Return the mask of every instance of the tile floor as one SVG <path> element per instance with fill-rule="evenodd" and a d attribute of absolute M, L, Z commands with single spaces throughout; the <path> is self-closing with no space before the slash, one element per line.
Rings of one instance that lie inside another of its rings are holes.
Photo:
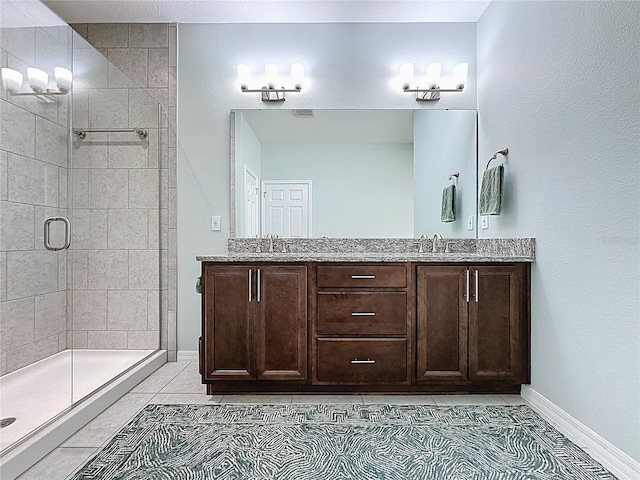
<path fill-rule="evenodd" d="M 183 404 L 255 403 L 371 403 L 448 405 L 457 404 L 510 405 L 527 403 L 518 395 L 444 395 L 440 396 L 416 395 L 405 396 L 397 395 L 215 395 L 206 395 L 205 386 L 201 384 L 197 363 L 185 362 L 169 362 L 131 390 L 118 401 L 71 437 L 58 448 L 18 478 L 18 480 L 66 480 L 146 405 L 156 403 Z"/>

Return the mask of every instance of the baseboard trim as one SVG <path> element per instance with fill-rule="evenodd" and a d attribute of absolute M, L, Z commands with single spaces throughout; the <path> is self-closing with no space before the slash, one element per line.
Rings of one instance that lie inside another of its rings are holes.
<path fill-rule="evenodd" d="M 187 351 L 183 350 L 177 352 L 177 361 L 192 362 L 198 362 L 199 360 L 199 356 L 198 351 Z"/>
<path fill-rule="evenodd" d="M 553 403 L 528 385 L 522 385 L 521 396 L 530 404 L 532 408 L 546 420 L 552 424 L 562 433 L 596 460 L 609 470 L 621 480 L 634 480 L 640 478 L 640 464 L 628 455 L 593 431 Z"/>

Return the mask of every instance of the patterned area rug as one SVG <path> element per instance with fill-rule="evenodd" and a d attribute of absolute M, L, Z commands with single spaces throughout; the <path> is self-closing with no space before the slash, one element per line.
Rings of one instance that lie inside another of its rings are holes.
<path fill-rule="evenodd" d="M 616 478 L 526 406 L 478 406 L 328 405 L 148 405 L 75 475 L 74 479 L 172 479 L 189 480 L 231 479 L 244 480 L 414 480 L 507 480 L 581 480 L 612 479 Z"/>

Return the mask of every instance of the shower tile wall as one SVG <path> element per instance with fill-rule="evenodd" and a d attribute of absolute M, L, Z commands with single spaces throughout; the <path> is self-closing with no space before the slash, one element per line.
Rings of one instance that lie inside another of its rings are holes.
<path fill-rule="evenodd" d="M 85 92 L 84 97 L 75 97 L 74 118 L 83 114 L 86 122 L 110 122 L 114 127 L 122 125 L 137 126 L 154 122 L 154 113 L 144 91 L 161 104 L 165 115 L 160 130 L 151 130 L 152 135 L 161 135 L 159 156 L 154 136 L 150 137 L 148 151 L 132 149 L 129 145 L 102 147 L 98 142 L 85 153 L 80 163 L 74 159 L 74 206 L 89 205 L 75 220 L 85 226 L 76 241 L 87 241 L 86 250 L 74 257 L 74 288 L 85 289 L 87 296 L 73 304 L 82 312 L 95 308 L 106 308 L 109 313 L 94 320 L 93 329 L 80 329 L 73 332 L 74 346 L 117 345 L 126 341 L 128 348 L 144 348 L 147 333 L 142 329 L 146 310 L 147 325 L 151 325 L 151 318 L 160 316 L 160 348 L 168 350 L 170 360 L 176 360 L 176 280 L 177 276 L 176 183 L 176 100 L 177 32 L 174 24 L 73 24 L 73 28 L 130 78 L 124 77 L 117 69 L 103 65 L 97 57 L 85 59 L 92 67 L 92 81 L 105 83 L 112 88 Z M 118 318 L 126 314 L 131 320 L 127 330 L 120 329 Z M 161 291 L 153 290 L 159 273 L 161 280 Z M 129 78 L 145 90 L 125 90 L 133 86 Z M 160 205 L 155 194 L 160 182 Z M 147 294 L 146 306 L 141 293 L 145 290 Z M 160 217 L 152 212 L 160 206 Z M 118 309 L 108 307 L 116 304 L 125 306 Z M 158 248 L 160 256 L 160 273 L 158 269 Z M 157 168 L 158 157 L 160 162 L 159 177 Z M 128 290 L 120 289 L 127 283 Z"/>
<path fill-rule="evenodd" d="M 67 96 L 56 97 L 51 103 L 44 102 L 33 96 L 20 97 L 10 96 L 2 89 L 0 101 L 1 118 L 0 157 L 0 376 L 63 350 L 67 347 L 67 253 L 46 251 L 43 245 L 43 226 L 45 218 L 53 216 L 67 216 L 68 153 L 67 148 L 68 117 Z M 70 29 L 65 26 L 42 28 L 1 28 L 0 65 L 25 72 L 27 67 L 33 66 L 43 69 L 52 75 L 54 66 L 70 68 Z M 61 242 L 58 232 L 54 232 L 53 243 Z"/>

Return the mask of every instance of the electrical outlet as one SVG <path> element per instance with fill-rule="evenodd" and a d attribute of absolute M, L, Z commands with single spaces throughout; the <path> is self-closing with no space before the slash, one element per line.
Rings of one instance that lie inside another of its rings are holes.
<path fill-rule="evenodd" d="M 219 216 L 212 216 L 211 219 L 211 230 L 214 231 L 220 231 L 221 229 L 221 217 Z"/>
<path fill-rule="evenodd" d="M 468 215 L 468 223 L 467 227 L 469 231 L 473 231 L 474 229 L 474 215 L 470 215 L 469 217 Z"/>
<path fill-rule="evenodd" d="M 481 219 L 481 228 L 484 229 L 488 229 L 489 227 L 489 219 L 488 215 L 484 215 L 480 217 Z"/>

